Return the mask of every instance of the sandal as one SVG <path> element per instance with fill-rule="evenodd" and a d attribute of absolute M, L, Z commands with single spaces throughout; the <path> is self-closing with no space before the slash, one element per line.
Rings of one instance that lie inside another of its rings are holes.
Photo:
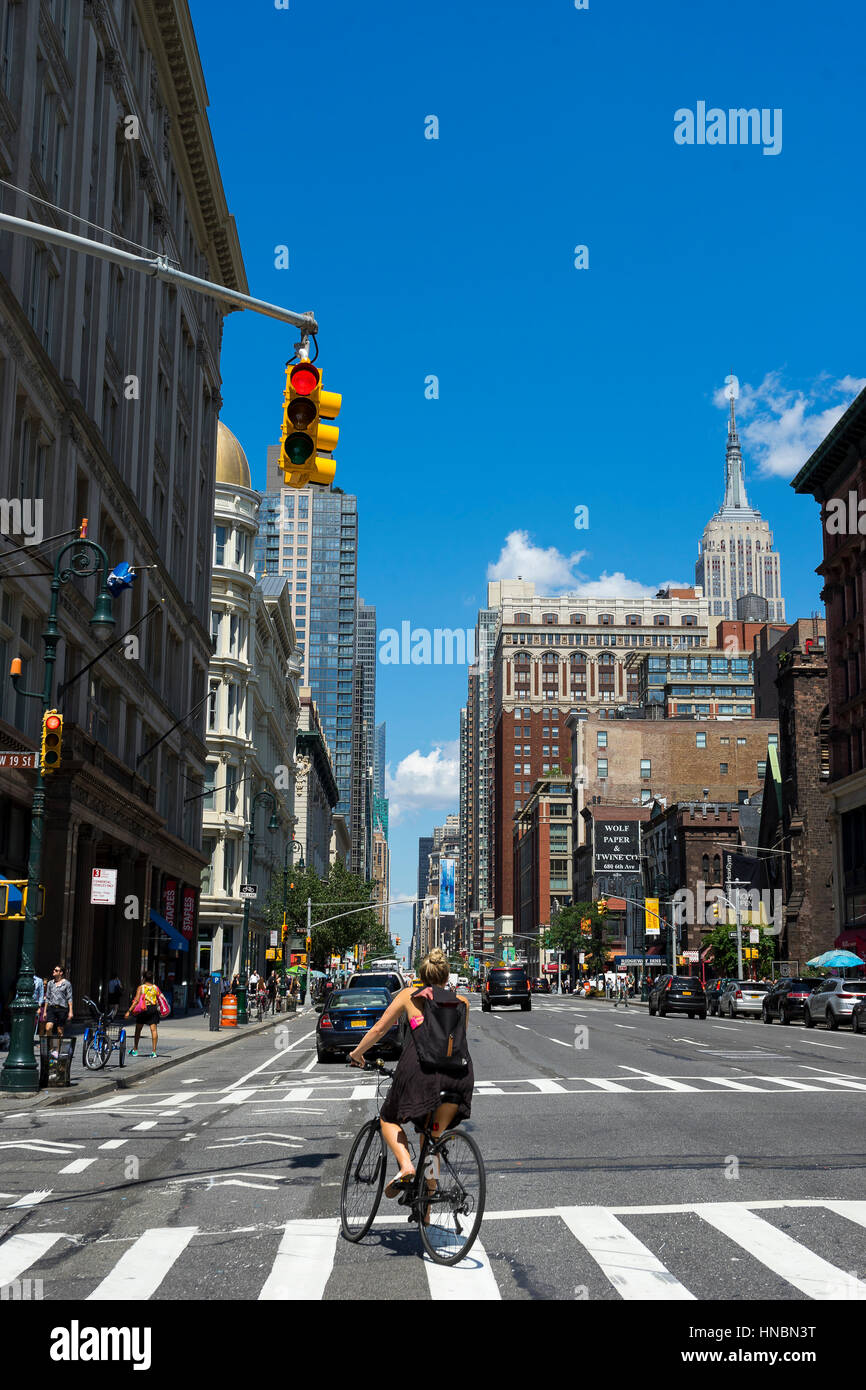
<path fill-rule="evenodd" d="M 397 1197 L 400 1192 L 410 1187 L 414 1181 L 415 1177 L 415 1172 L 405 1174 L 400 1174 L 389 1182 L 385 1189 L 385 1196 L 389 1198 Z"/>

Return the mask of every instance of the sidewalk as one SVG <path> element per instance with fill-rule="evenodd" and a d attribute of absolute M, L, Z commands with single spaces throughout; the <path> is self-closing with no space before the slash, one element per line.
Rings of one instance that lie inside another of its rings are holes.
<path fill-rule="evenodd" d="M 208 1016 L 194 1015 L 178 1019 L 168 1018 L 159 1024 L 158 1056 L 151 1060 L 149 1030 L 143 1030 L 140 1055 L 131 1058 L 128 1051 L 124 1068 L 119 1067 L 117 1051 L 103 1070 L 93 1071 L 84 1068 L 82 1058 L 82 1030 L 77 1027 L 72 1030 L 77 1038 L 69 1088 L 44 1088 L 36 1096 L 0 1094 L 0 1120 L 11 1114 L 19 1114 L 48 1106 L 92 1099 L 134 1086 L 156 1074 L 244 1038 L 285 1025 L 294 1032 L 294 1020 L 315 1021 L 316 1015 L 313 1006 L 308 1004 L 291 1013 L 276 1014 L 261 1022 L 210 1032 Z M 127 1049 L 131 1046 L 135 1028 L 127 1025 Z"/>

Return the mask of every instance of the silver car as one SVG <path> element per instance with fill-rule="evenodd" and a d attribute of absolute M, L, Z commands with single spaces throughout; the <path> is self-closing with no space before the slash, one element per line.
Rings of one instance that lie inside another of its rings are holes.
<path fill-rule="evenodd" d="M 819 984 L 804 1005 L 804 1023 L 807 1028 L 811 1028 L 818 1022 L 824 1022 L 829 1030 L 836 1030 L 842 1022 L 851 1023 L 853 1008 L 857 1002 L 866 996 L 866 979 L 846 980 L 839 977 L 828 977 Z"/>
<path fill-rule="evenodd" d="M 739 980 L 731 980 L 727 985 L 719 1001 L 719 1014 L 733 1019 L 739 1016 L 761 1016 L 763 1003 L 769 987 L 767 983 Z"/>

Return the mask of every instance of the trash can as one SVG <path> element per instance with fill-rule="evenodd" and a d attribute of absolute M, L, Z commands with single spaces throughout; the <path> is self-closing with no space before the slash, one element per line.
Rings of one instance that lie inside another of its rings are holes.
<path fill-rule="evenodd" d="M 75 1036 L 58 1039 L 50 1035 L 45 1035 L 40 1038 L 40 1070 L 39 1083 L 40 1087 L 68 1087 L 71 1082 L 71 1067 L 75 1049 L 76 1040 Z"/>

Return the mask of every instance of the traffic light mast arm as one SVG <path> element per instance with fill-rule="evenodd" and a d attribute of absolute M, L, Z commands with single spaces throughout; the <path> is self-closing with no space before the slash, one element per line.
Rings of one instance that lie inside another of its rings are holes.
<path fill-rule="evenodd" d="M 136 270 L 170 283 L 184 285 L 205 295 L 291 324 L 310 334 L 315 334 L 319 329 L 313 312 L 298 313 L 252 297 L 234 289 L 190 275 L 170 265 L 166 257 L 139 255 L 56 228 L 0 213 L 0 228 L 45 242 L 90 255 Z"/>

